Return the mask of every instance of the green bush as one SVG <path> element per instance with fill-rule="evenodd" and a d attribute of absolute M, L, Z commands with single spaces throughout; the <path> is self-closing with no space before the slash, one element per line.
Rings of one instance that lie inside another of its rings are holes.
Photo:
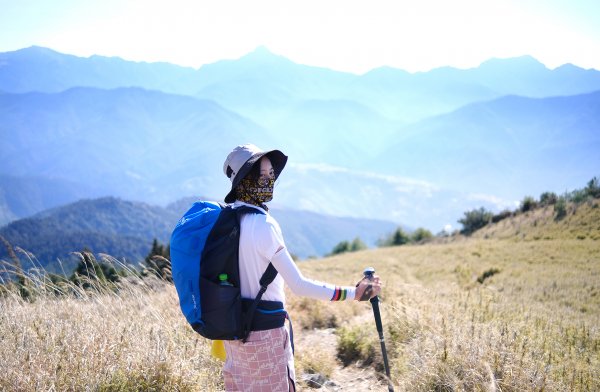
<path fill-rule="evenodd" d="M 526 196 L 521 203 L 520 210 L 522 213 L 527 212 L 533 210 L 537 207 L 538 203 L 537 202 L 534 198 L 530 196 Z"/>
<path fill-rule="evenodd" d="M 357 237 L 352 241 L 350 251 L 353 252 L 362 250 L 367 249 L 367 245 L 358 237 Z"/>
<path fill-rule="evenodd" d="M 493 223 L 497 223 L 513 215 L 511 211 L 506 209 L 502 211 L 497 214 L 493 215 L 491 221 Z"/>
<path fill-rule="evenodd" d="M 545 192 L 540 195 L 540 205 L 543 206 L 553 205 L 557 202 L 558 198 L 556 194 L 552 192 Z"/>
<path fill-rule="evenodd" d="M 496 268 L 490 268 L 482 273 L 477 279 L 477 282 L 481 284 L 487 279 L 500 272 L 500 270 Z"/>
<path fill-rule="evenodd" d="M 334 255 L 349 252 L 351 249 L 351 244 L 347 241 L 342 241 L 335 245 L 330 255 Z"/>
<path fill-rule="evenodd" d="M 411 238 L 409 234 L 407 234 L 400 226 L 396 231 L 386 238 L 380 241 L 379 242 L 378 246 L 398 246 L 407 244 L 411 242 Z"/>
<path fill-rule="evenodd" d="M 428 230 L 423 228 L 418 228 L 412 233 L 411 238 L 411 242 L 418 243 L 422 242 L 426 242 L 432 239 L 433 238 L 433 234 Z"/>
<path fill-rule="evenodd" d="M 357 236 L 352 242 L 342 241 L 335 245 L 332 251 L 329 255 L 334 255 L 349 252 L 355 252 L 361 250 L 368 249 L 367 245 Z"/>
<path fill-rule="evenodd" d="M 590 197 L 595 198 L 600 198 L 600 183 L 597 177 L 593 177 L 588 183 L 585 189 L 585 191 Z"/>
<path fill-rule="evenodd" d="M 566 197 L 562 196 L 560 197 L 559 197 L 555 205 L 554 204 L 554 208 L 555 220 L 559 220 L 565 217 L 567 212 L 566 203 L 567 205 Z"/>
<path fill-rule="evenodd" d="M 589 197 L 588 193 L 587 193 L 586 189 L 578 189 L 580 190 L 575 190 L 570 193 L 568 197 L 569 201 L 570 201 L 576 204 L 580 204 L 586 201 Z"/>
<path fill-rule="evenodd" d="M 337 356 L 345 367 L 346 366 L 356 362 L 360 362 L 364 366 L 371 364 L 376 356 L 376 341 L 372 332 L 362 326 L 355 326 L 351 327 L 342 327 L 336 331 L 337 337 Z"/>
<path fill-rule="evenodd" d="M 465 235 L 469 235 L 481 228 L 485 226 L 491 222 L 493 214 L 482 207 L 464 213 L 465 217 L 457 221 L 462 224 L 463 228 L 460 232 Z"/>

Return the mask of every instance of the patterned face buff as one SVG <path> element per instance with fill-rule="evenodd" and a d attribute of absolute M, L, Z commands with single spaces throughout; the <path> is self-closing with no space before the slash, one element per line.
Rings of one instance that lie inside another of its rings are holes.
<path fill-rule="evenodd" d="M 258 179 L 252 178 L 246 178 L 242 179 L 236 188 L 236 195 L 239 200 L 254 205 L 260 206 L 264 203 L 271 201 L 273 197 L 273 191 L 275 180 L 273 176 L 265 177 L 267 176 L 262 176 Z"/>

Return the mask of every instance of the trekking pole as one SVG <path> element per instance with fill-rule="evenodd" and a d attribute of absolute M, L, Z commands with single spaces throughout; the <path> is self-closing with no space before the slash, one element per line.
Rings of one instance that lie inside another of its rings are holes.
<path fill-rule="evenodd" d="M 388 392 L 394 392 L 394 391 L 390 375 L 390 371 L 384 337 L 383 333 L 383 329 L 379 307 L 379 300 L 378 296 L 371 298 L 370 300 L 373 310 L 376 326 L 378 333 L 380 341 L 381 347 L 385 370 L 388 381 Z M 373 267 L 369 267 L 364 270 L 364 277 L 369 280 L 373 280 L 373 276 L 375 271 Z"/>

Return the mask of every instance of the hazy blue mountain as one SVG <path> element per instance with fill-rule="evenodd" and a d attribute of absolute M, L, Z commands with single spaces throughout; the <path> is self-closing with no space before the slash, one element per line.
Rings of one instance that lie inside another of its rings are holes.
<path fill-rule="evenodd" d="M 469 70 L 461 71 L 463 78 L 472 80 L 497 92 L 502 95 L 518 95 L 530 97 L 547 97 L 563 95 L 575 95 L 600 90 L 599 72 L 595 70 L 585 70 L 570 64 L 566 64 L 551 71 L 531 56 L 523 56 L 518 58 L 504 59 L 492 59 L 482 63 L 479 67 Z"/>
<path fill-rule="evenodd" d="M 577 188 L 597 174 L 600 166 L 600 92 L 575 96 L 534 99 L 514 96 L 508 96 L 491 101 L 471 104 L 452 113 L 431 118 L 403 128 L 389 141 L 389 148 L 370 164 L 388 172 L 420 178 L 446 188 L 474 192 L 488 192 L 504 197 L 515 197 L 515 190 L 527 190 L 537 196 L 544 190 L 563 191 Z"/>
<path fill-rule="evenodd" d="M 293 106 L 305 100 L 316 99 L 334 99 L 342 96 L 344 87 L 357 77 L 356 75 L 315 67 L 297 64 L 281 56 L 275 55 L 262 46 L 237 60 L 225 60 L 202 66 L 198 71 L 204 81 L 210 81 L 210 85 L 205 83 L 198 90 L 197 96 L 215 101 L 265 126 L 271 126 Z"/>
<path fill-rule="evenodd" d="M 222 173 L 222 161 L 234 145 L 250 141 L 266 148 L 277 147 L 290 155 L 289 164 L 278 182 L 275 200 L 290 208 L 340 216 L 382 219 L 438 230 L 447 224 L 454 224 L 465 210 L 479 206 L 470 194 L 487 194 L 503 200 L 482 205 L 506 205 L 528 194 L 538 195 L 547 190 L 558 192 L 579 187 L 598 173 L 598 93 L 567 97 L 532 99 L 512 96 L 467 106 L 455 112 L 394 129 L 394 123 L 354 101 L 303 101 L 281 121 L 282 132 L 275 136 L 252 122 L 212 102 L 135 88 L 111 90 L 79 88 L 56 94 L 0 94 L 0 149 L 6 158 L 0 167 L 0 185 L 10 186 L 4 178 L 43 178 L 56 184 L 56 191 L 48 192 L 43 183 L 27 182 L 27 187 L 5 190 L 2 194 L 14 194 L 0 207 L 5 222 L 56 204 L 55 198 L 66 203 L 80 198 L 110 195 L 153 203 L 164 204 L 188 195 L 207 194 L 223 197 L 228 191 L 229 182 Z M 44 202 L 32 203 L 18 196 L 27 192 L 43 196 Z M 26 210 L 18 205 L 25 203 L 33 207 Z"/>
<path fill-rule="evenodd" d="M 98 196 L 101 194 L 92 186 L 88 186 L 68 180 L 52 179 L 44 177 L 17 177 L 4 175 L 0 175 L 0 227 L 14 220 L 32 215 L 43 210 L 69 203 L 75 200 L 92 196 Z"/>
<path fill-rule="evenodd" d="M 16 94 L 0 94 L 0 147 L 3 157 L 0 174 L 16 177 L 33 176 L 75 182 L 94 189 L 99 193 L 166 203 L 194 191 L 200 186 L 210 187 L 221 182 L 222 161 L 233 146 L 251 140 L 258 144 L 269 145 L 272 139 L 269 133 L 250 121 L 210 101 L 133 88 L 110 90 L 76 88 L 55 94 L 36 93 Z"/>
<path fill-rule="evenodd" d="M 461 71 L 453 68 L 442 68 L 426 72 L 411 73 L 390 67 L 382 67 L 373 70 L 355 79 L 346 89 L 343 96 L 362 103 L 376 110 L 387 117 L 401 122 L 412 122 L 436 114 L 448 112 L 466 104 L 498 97 L 499 93 L 478 81 L 472 80 L 468 77 L 459 77 Z"/>
<path fill-rule="evenodd" d="M 282 56 L 274 54 L 264 47 L 259 47 L 252 52 L 236 60 L 223 60 L 210 64 L 203 65 L 198 71 L 202 76 L 203 84 L 199 87 L 203 88 L 211 84 L 235 81 L 241 82 L 245 80 L 258 80 L 267 83 L 284 87 L 289 85 L 288 89 L 301 99 L 305 99 L 314 96 L 321 96 L 325 98 L 337 96 L 340 88 L 354 79 L 357 75 L 332 70 L 325 68 L 309 66 L 298 64 Z"/>
<path fill-rule="evenodd" d="M 117 57 L 92 56 L 88 58 L 84 58 L 60 53 L 47 48 L 34 46 L 11 52 L 0 53 L 0 91 L 15 93 L 40 92 L 56 93 L 75 87 L 93 87 L 107 89 L 134 86 L 174 93 L 187 94 L 192 94 L 197 91 L 200 75 L 193 69 L 165 63 L 152 63 L 127 61 Z"/>
<path fill-rule="evenodd" d="M 134 263 L 141 261 L 149 253 L 154 237 L 164 244 L 169 242 L 171 231 L 181 216 L 196 199 L 189 198 L 173 203 L 165 208 L 138 202 L 133 202 L 109 197 L 91 200 L 84 200 L 41 212 L 31 217 L 16 221 L 0 229 L 0 234 L 10 242 L 13 247 L 18 247 L 34 254 L 39 265 L 51 271 L 60 271 L 60 265 L 55 261 L 60 258 L 64 268 L 68 273 L 78 260 L 69 254 L 87 248 L 96 253 L 106 253 L 118 258 L 125 258 Z M 368 244 L 374 245 L 376 241 L 396 228 L 394 223 L 382 221 L 333 217 L 295 210 L 277 208 L 272 212 L 280 222 L 289 250 L 300 257 L 321 256 L 331 251 L 338 242 L 359 237 Z M 0 251 L 0 257 L 7 259 L 6 251 L 3 247 Z M 27 257 L 23 257 L 24 264 L 28 266 Z"/>
<path fill-rule="evenodd" d="M 351 75 L 320 68 L 299 65 L 260 48 L 254 52 L 237 60 L 224 61 L 204 66 L 199 71 L 209 80 L 220 80 L 198 92 L 199 96 L 211 99 L 238 112 L 262 125 L 276 129 L 282 117 L 289 116 L 288 111 L 293 110 L 304 100 L 339 100 L 352 101 L 370 108 L 391 120 L 406 122 L 412 122 L 434 115 L 449 112 L 470 103 L 497 98 L 504 95 L 520 95 L 532 97 L 543 97 L 580 94 L 600 90 L 600 72 L 595 70 L 584 70 L 569 64 L 552 71 L 530 56 L 507 59 L 492 59 L 475 68 L 463 70 L 450 67 L 437 68 L 427 72 L 408 73 L 402 70 L 386 67 L 375 69 L 363 75 Z"/>
<path fill-rule="evenodd" d="M 393 120 L 411 122 L 454 110 L 466 104 L 510 94 L 537 97 L 580 94 L 600 90 L 600 71 L 586 70 L 568 64 L 551 71 L 530 56 L 508 59 L 492 59 L 475 68 L 465 70 L 448 67 L 439 68 L 426 72 L 409 73 L 401 70 L 385 67 L 373 70 L 363 75 L 357 75 L 297 64 L 262 47 L 237 60 L 226 60 L 204 65 L 197 70 L 164 63 L 143 63 L 127 61 L 119 58 L 96 56 L 85 58 L 62 54 L 46 48 L 32 47 L 12 52 L 0 53 L 0 91 L 18 93 L 34 91 L 55 92 L 82 86 L 109 89 L 134 86 L 176 94 L 192 95 L 214 101 L 268 128 L 272 126 L 294 106 L 305 100 L 350 100 L 366 106 Z"/>
<path fill-rule="evenodd" d="M 296 208 L 321 214 L 369 219 L 381 219 L 401 223 L 412 228 L 424 227 L 438 233 L 446 224 L 451 224 L 454 228 L 458 227 L 456 222 L 465 211 L 482 206 L 496 211 L 498 205 L 478 195 L 471 195 L 459 190 L 444 188 L 433 183 L 416 179 L 412 177 L 384 174 L 375 169 L 361 171 L 321 164 L 291 164 L 287 167 L 276 186 L 274 200 L 289 208 Z"/>
<path fill-rule="evenodd" d="M 361 76 L 297 64 L 261 48 L 239 59 L 215 62 L 197 70 L 167 64 L 139 63 L 98 56 L 80 58 L 37 47 L 0 54 L 0 104 L 0 222 L 6 222 L 72 200 L 110 195 L 162 205 L 184 196 L 200 194 L 225 195 L 229 183 L 222 173 L 222 161 L 233 146 L 250 141 L 265 148 L 277 147 L 290 155 L 289 164 L 278 183 L 276 200 L 286 207 L 342 216 L 385 219 L 435 230 L 455 221 L 475 203 L 502 206 L 528 194 L 577 188 L 598 173 L 597 145 L 598 113 L 597 94 L 589 91 L 600 90 L 600 72 L 566 65 L 551 71 L 531 57 L 489 61 L 476 68 L 464 70 L 447 67 L 413 74 L 393 68 L 378 68 Z M 517 93 L 538 99 L 513 96 Z"/>
<path fill-rule="evenodd" d="M 274 124 L 274 129 L 279 129 L 287 135 L 299 135 L 296 142 L 288 144 L 288 153 L 294 156 L 296 162 L 325 162 L 354 168 L 358 168 L 381 151 L 390 136 L 400 127 L 400 123 L 388 119 L 366 106 L 353 101 L 341 100 L 307 100 L 300 103 L 291 108 L 287 114 Z"/>

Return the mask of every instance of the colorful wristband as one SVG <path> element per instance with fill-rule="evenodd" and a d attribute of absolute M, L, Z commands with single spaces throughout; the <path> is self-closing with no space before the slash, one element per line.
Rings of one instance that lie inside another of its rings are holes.
<path fill-rule="evenodd" d="M 331 299 L 331 301 L 342 301 L 346 299 L 347 295 L 347 289 L 346 289 L 336 286 L 334 293 Z"/>

